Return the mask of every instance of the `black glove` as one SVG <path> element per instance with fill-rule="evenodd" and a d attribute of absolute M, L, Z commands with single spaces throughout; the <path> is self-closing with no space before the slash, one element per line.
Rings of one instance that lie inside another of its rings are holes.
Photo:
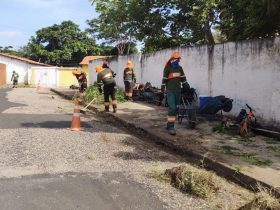
<path fill-rule="evenodd" d="M 190 90 L 190 86 L 187 82 L 183 84 L 183 92 L 188 92 Z"/>
<path fill-rule="evenodd" d="M 113 73 L 113 78 L 116 77 L 116 73 Z"/>
<path fill-rule="evenodd" d="M 135 79 L 134 77 L 133 82 L 136 83 L 136 78 Z"/>
<path fill-rule="evenodd" d="M 102 91 L 101 87 L 98 88 L 98 89 L 98 90 L 101 95 Z"/>

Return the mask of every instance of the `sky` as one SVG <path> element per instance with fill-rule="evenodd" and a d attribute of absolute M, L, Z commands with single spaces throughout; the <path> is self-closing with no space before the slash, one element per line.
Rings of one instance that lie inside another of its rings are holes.
<path fill-rule="evenodd" d="M 97 15 L 94 8 L 88 0 L 0 0 L 0 46 L 13 46 L 14 49 L 18 49 L 18 48 L 27 44 L 31 36 L 35 36 L 37 30 L 46 27 L 51 26 L 54 24 L 59 24 L 63 21 L 70 20 L 79 25 L 81 30 L 83 30 L 87 27 L 86 20 L 91 19 L 97 17 Z"/>

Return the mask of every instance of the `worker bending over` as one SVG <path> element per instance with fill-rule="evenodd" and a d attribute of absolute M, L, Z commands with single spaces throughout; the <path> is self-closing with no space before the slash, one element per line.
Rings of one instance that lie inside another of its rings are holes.
<path fill-rule="evenodd" d="M 163 92 L 167 91 L 166 92 L 168 107 L 167 128 L 170 135 L 176 135 L 176 132 L 174 127 L 176 119 L 176 117 L 180 103 L 181 91 L 181 84 L 184 89 L 189 89 L 189 85 L 187 82 L 186 77 L 182 68 L 179 64 L 181 58 L 178 52 L 173 52 L 170 58 L 166 64 L 164 69 L 161 90 Z"/>
<path fill-rule="evenodd" d="M 109 108 L 110 104 L 109 101 L 109 97 L 111 96 L 113 108 L 113 112 L 116 113 L 117 111 L 116 89 L 116 83 L 114 78 L 116 74 L 107 66 L 108 68 L 103 64 L 104 68 L 102 66 L 98 66 L 96 67 L 97 79 L 98 89 L 101 94 L 102 92 L 102 83 L 103 85 L 104 100 L 105 112 L 109 112 Z"/>
<path fill-rule="evenodd" d="M 72 73 L 76 78 L 78 80 L 79 86 L 79 92 L 83 93 L 86 90 L 87 86 L 87 82 L 86 73 L 80 70 L 73 70 Z"/>

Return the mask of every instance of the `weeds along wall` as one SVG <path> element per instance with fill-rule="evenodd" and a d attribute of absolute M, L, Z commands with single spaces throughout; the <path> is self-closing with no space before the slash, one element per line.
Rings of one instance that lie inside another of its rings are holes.
<path fill-rule="evenodd" d="M 280 37 L 274 38 L 225 43 L 215 45 L 212 49 L 205 45 L 193 47 L 185 47 L 162 50 L 151 54 L 136 54 L 129 56 L 120 56 L 113 58 L 110 62 L 110 66 L 117 74 L 116 80 L 119 87 L 124 87 L 123 80 L 123 70 L 128 59 L 134 61 L 137 78 L 137 82 L 143 83 L 150 82 L 156 87 L 160 87 L 164 65 L 174 50 L 180 51 L 181 57 L 181 64 L 187 77 L 189 84 L 196 89 L 199 95 L 210 96 L 224 95 L 234 99 L 233 108 L 230 114 L 237 115 L 241 108 L 245 108 L 246 103 L 252 106 L 256 111 L 257 116 L 264 122 L 280 128 Z M 95 66 L 102 64 L 102 60 L 90 61 L 89 68 L 89 81 L 91 85 L 96 79 Z"/>

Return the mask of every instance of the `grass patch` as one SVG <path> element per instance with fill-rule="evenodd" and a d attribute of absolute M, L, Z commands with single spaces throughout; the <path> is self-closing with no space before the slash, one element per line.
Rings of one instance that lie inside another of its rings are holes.
<path fill-rule="evenodd" d="M 225 145 L 219 146 L 219 145 L 215 145 L 214 148 L 214 150 L 221 152 L 219 153 L 228 154 L 236 154 L 235 150 L 236 151 L 240 149 L 227 145 Z"/>
<path fill-rule="evenodd" d="M 169 176 L 171 180 L 171 184 L 182 191 L 183 192 L 205 199 L 206 198 L 210 198 L 216 193 L 220 190 L 221 182 L 220 178 L 217 177 L 214 173 L 201 169 L 189 168 L 185 166 L 178 166 L 180 167 L 175 167 L 171 169 L 165 170 L 165 174 Z"/>
<path fill-rule="evenodd" d="M 280 155 L 280 146 L 267 146 L 266 149 L 274 151 L 276 153 L 278 154 L 276 155 Z"/>
<path fill-rule="evenodd" d="M 92 155 L 91 156 L 87 156 L 88 159 L 91 160 L 96 160 L 96 157 Z"/>
<path fill-rule="evenodd" d="M 262 166 L 270 166 L 273 162 L 271 160 L 260 157 L 258 157 L 256 153 L 241 153 L 240 154 L 239 153 L 240 159 L 253 165 Z"/>
<path fill-rule="evenodd" d="M 241 172 L 243 169 L 240 165 L 236 164 L 232 164 L 231 166 L 234 170 L 236 174 L 237 172 L 237 174 Z"/>
<path fill-rule="evenodd" d="M 84 97 L 84 99 L 87 103 L 94 99 L 95 97 L 96 101 L 95 104 L 99 104 L 99 105 L 103 104 L 104 100 L 103 93 L 99 93 L 97 84 L 95 83 L 96 84 L 92 85 L 86 89 Z M 122 103 L 126 102 L 126 101 L 124 97 L 123 91 L 121 89 L 117 89 L 116 94 L 116 98 L 118 102 L 118 103 Z"/>
<path fill-rule="evenodd" d="M 246 146 L 252 145 L 250 144 L 254 143 L 254 141 L 248 138 L 246 138 L 239 136 L 235 136 L 237 137 L 233 137 L 232 140 L 234 140 L 239 141 L 237 142 L 243 145 Z"/>
<path fill-rule="evenodd" d="M 275 152 L 276 153 L 278 154 L 276 155 L 280 155 L 280 146 L 274 146 L 270 148 Z"/>
<path fill-rule="evenodd" d="M 228 133 L 230 129 L 226 126 L 222 125 L 217 125 L 213 127 L 212 131 L 215 133 L 223 134 L 227 134 Z"/>
<path fill-rule="evenodd" d="M 278 141 L 272 138 L 266 137 L 261 138 L 268 144 L 280 144 L 280 141 Z"/>

